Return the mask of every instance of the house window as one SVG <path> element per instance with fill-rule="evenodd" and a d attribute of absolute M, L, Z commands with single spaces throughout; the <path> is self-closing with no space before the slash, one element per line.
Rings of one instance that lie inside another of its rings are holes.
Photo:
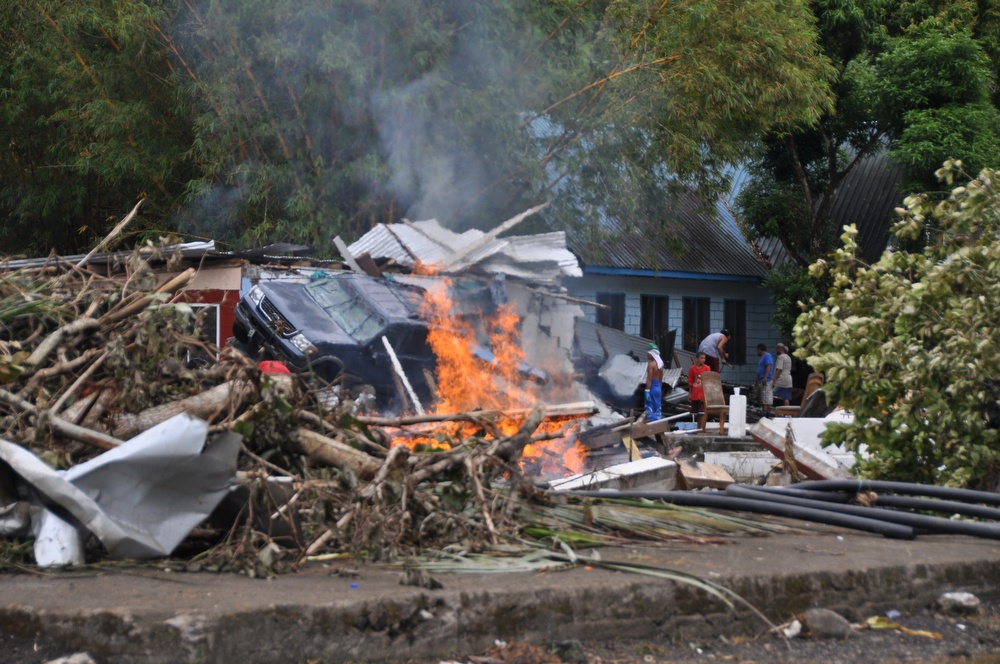
<path fill-rule="evenodd" d="M 667 334 L 669 297 L 665 296 L 642 295 L 640 301 L 641 310 L 640 331 L 641 337 L 655 341 L 665 353 L 666 350 L 665 338 Z"/>
<path fill-rule="evenodd" d="M 710 298 L 683 298 L 683 348 L 688 351 L 696 352 L 700 341 L 710 334 Z"/>
<path fill-rule="evenodd" d="M 617 293 L 597 292 L 597 303 L 604 306 L 599 307 L 597 313 L 597 323 L 604 326 L 624 331 L 625 313 L 625 293 Z"/>
<path fill-rule="evenodd" d="M 747 343 L 746 332 L 746 302 L 742 300 L 724 300 L 724 325 L 730 332 L 732 336 L 726 346 L 726 350 L 729 356 L 729 361 L 734 364 L 745 364 Z"/>

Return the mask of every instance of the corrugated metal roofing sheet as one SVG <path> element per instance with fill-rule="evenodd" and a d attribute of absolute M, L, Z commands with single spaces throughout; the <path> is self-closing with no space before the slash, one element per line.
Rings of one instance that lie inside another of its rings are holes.
<path fill-rule="evenodd" d="M 516 236 L 493 239 L 473 251 L 449 268 L 453 271 L 473 266 L 487 273 L 501 273 L 537 281 L 551 282 L 562 276 L 578 276 L 582 274 L 577 259 L 566 247 L 566 240 L 563 231 L 527 236 Z M 459 234 L 442 227 L 435 219 L 417 222 L 379 224 L 347 248 L 354 255 L 367 253 L 374 258 L 390 258 L 403 265 L 415 265 L 417 261 L 427 264 L 446 264 L 460 251 L 482 239 L 486 234 L 479 230 L 470 230 Z"/>
<path fill-rule="evenodd" d="M 578 352 L 598 366 L 611 356 L 622 354 L 630 354 L 643 360 L 650 341 L 641 337 L 629 335 L 616 329 L 600 325 L 579 316 L 575 320 L 575 338 Z"/>
<path fill-rule="evenodd" d="M 845 180 L 837 193 L 831 212 L 831 219 L 838 229 L 850 224 L 856 224 L 858 231 L 857 241 L 862 258 L 869 263 L 878 261 L 887 244 L 889 227 L 897 218 L 894 212 L 895 208 L 901 206 L 904 196 L 900 188 L 903 171 L 893 165 L 883 153 L 863 160 Z"/>
<path fill-rule="evenodd" d="M 719 209 L 719 218 L 714 218 L 701 209 L 696 198 L 691 195 L 679 199 L 674 207 L 663 214 L 672 221 L 658 232 L 650 226 L 633 232 L 623 232 L 603 243 L 601 258 L 587 262 L 589 266 L 611 267 L 626 269 L 764 278 L 766 268 L 757 260 L 744 237 L 727 210 Z M 676 241 L 671 241 L 671 236 L 680 242 L 684 249 L 675 249 Z"/>

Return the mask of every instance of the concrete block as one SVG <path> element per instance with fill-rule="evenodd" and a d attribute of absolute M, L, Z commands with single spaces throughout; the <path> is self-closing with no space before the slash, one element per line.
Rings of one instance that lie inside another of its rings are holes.
<path fill-rule="evenodd" d="M 654 456 L 615 465 L 598 470 L 552 481 L 551 488 L 557 491 L 610 489 L 619 490 L 641 490 L 668 491 L 676 489 L 678 468 L 675 462 L 659 457 Z"/>

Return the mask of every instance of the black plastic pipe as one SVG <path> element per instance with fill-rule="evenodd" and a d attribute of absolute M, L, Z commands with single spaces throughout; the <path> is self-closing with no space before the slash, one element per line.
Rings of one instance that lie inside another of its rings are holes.
<path fill-rule="evenodd" d="M 551 492 L 555 495 L 572 495 L 584 497 L 616 499 L 614 498 L 657 500 L 676 505 L 694 507 L 701 507 L 768 514 L 870 532 L 897 539 L 911 539 L 915 537 L 913 529 L 905 525 L 869 518 L 837 513 L 826 510 L 754 499 L 737 498 L 718 493 L 674 491 L 608 491 L 567 491 Z"/>
<path fill-rule="evenodd" d="M 838 480 L 819 480 L 799 483 L 795 487 L 807 490 L 860 492 L 867 491 L 873 491 L 877 493 L 888 492 L 900 494 L 931 497 L 970 503 L 979 503 L 1000 506 L 1000 494 L 996 493 L 931 485 L 890 481 Z"/>
<path fill-rule="evenodd" d="M 960 514 L 977 518 L 1000 521 L 1000 509 L 981 505 L 955 501 L 877 493 L 873 508 L 884 507 L 936 512 L 946 514 Z M 815 500 L 838 503 L 848 503 L 853 495 L 841 492 L 800 490 L 793 487 L 757 487 L 757 490 Z"/>
<path fill-rule="evenodd" d="M 839 513 L 900 524 L 931 533 L 944 533 L 968 535 L 992 539 L 1000 539 L 1000 524 L 990 524 L 952 520 L 943 518 L 901 511 L 817 501 L 795 497 L 735 484 L 731 484 L 726 489 L 726 495 L 754 500 L 774 501 L 786 504 L 827 510 Z"/>

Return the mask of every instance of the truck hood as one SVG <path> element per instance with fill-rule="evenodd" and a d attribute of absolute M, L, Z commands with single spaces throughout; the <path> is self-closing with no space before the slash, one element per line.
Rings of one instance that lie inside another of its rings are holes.
<path fill-rule="evenodd" d="M 315 344 L 357 344 L 340 326 L 336 324 L 309 294 L 304 284 L 280 281 L 262 282 L 257 284 L 272 305 L 282 314 L 291 325 L 302 333 Z"/>

